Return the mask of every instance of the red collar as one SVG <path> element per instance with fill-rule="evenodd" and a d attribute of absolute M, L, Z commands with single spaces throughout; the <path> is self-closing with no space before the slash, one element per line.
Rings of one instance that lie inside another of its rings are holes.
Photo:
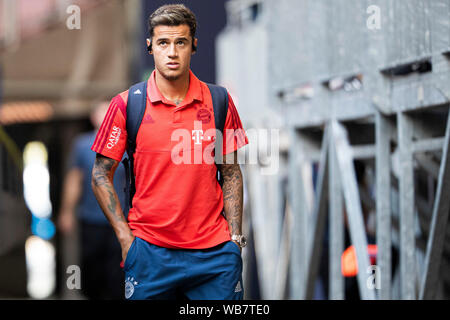
<path fill-rule="evenodd" d="M 191 70 L 189 70 L 190 77 L 189 78 L 189 88 L 185 98 L 182 103 L 179 107 L 182 107 L 191 103 L 195 100 L 203 101 L 203 95 L 201 83 L 199 79 L 195 76 Z M 166 99 L 161 93 L 158 88 L 156 84 L 155 77 L 155 71 L 153 71 L 148 80 L 147 91 L 147 95 L 152 104 L 160 101 L 161 102 L 167 105 L 174 105 L 174 103 Z"/>

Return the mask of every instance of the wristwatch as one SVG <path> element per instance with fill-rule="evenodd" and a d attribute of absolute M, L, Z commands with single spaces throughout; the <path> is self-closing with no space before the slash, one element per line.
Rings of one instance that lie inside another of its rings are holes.
<path fill-rule="evenodd" d="M 241 248 L 245 247 L 247 244 L 247 240 L 245 236 L 243 235 L 232 235 L 231 240 L 232 238 L 232 240 L 237 242 Z"/>

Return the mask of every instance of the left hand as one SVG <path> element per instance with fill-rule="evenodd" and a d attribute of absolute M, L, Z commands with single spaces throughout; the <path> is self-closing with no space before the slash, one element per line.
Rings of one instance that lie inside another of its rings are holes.
<path fill-rule="evenodd" d="M 241 254 L 242 252 L 242 248 L 239 243 L 233 240 L 230 240 L 237 245 L 240 250 Z"/>
<path fill-rule="evenodd" d="M 64 210 L 66 211 L 62 211 L 58 218 L 57 222 L 57 226 L 60 231 L 64 234 L 71 234 L 75 227 L 75 218 L 73 213 L 68 210 Z"/>

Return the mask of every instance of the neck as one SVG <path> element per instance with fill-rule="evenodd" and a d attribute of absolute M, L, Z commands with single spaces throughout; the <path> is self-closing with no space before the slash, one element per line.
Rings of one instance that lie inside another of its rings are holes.
<path fill-rule="evenodd" d="M 176 103 L 177 105 L 181 103 L 188 91 L 189 87 L 189 72 L 181 76 L 175 80 L 169 80 L 165 78 L 156 70 L 155 77 L 155 82 L 159 90 L 163 96 L 167 99 Z"/>

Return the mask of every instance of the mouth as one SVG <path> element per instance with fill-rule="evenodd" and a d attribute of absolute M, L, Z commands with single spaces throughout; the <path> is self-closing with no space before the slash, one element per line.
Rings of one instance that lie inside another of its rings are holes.
<path fill-rule="evenodd" d="M 170 69 L 175 69 L 179 68 L 180 64 L 175 62 L 170 62 L 165 65 Z"/>

